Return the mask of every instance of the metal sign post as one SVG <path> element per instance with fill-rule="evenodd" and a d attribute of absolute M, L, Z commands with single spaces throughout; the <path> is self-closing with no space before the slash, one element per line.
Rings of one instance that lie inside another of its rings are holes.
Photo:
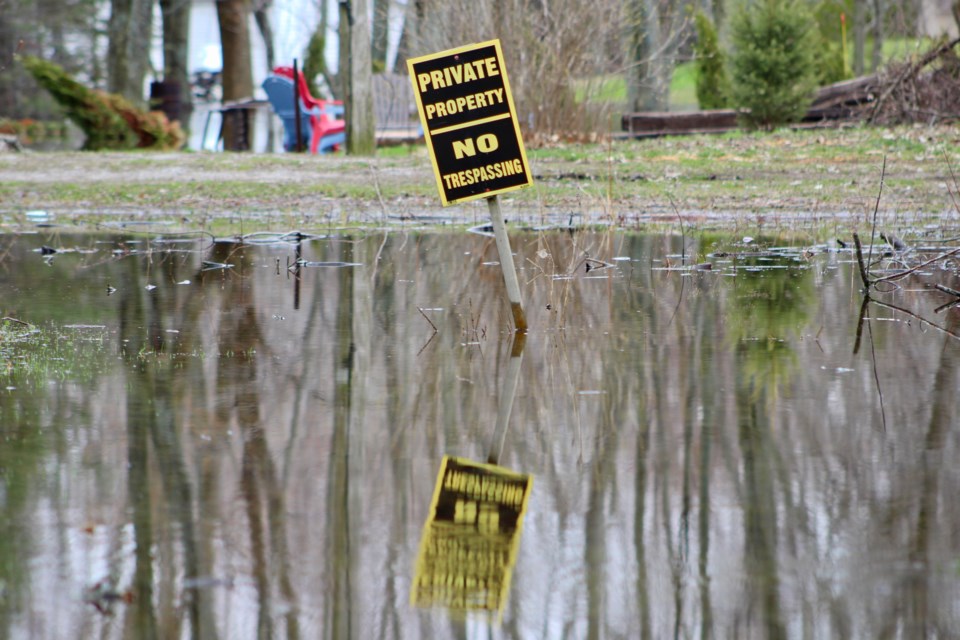
<path fill-rule="evenodd" d="M 532 179 L 498 39 L 407 60 L 408 69 L 443 205 L 487 198 L 508 295 L 512 308 L 516 330 L 522 332 L 527 326 L 520 295 L 519 283 L 497 195 L 531 185 Z"/>

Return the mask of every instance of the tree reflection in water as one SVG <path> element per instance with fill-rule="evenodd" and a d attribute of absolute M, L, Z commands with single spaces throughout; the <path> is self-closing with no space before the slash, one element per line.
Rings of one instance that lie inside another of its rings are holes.
<path fill-rule="evenodd" d="M 151 254 L 59 254 L 48 266 L 0 272 L 10 309 L 34 309 L 31 321 L 102 324 L 110 342 L 83 372 L 80 359 L 39 380 L 13 370 L 0 406 L 4 439 L 0 454 L 0 637 L 220 637 L 391 638 L 830 637 L 945 636 L 960 626 L 960 583 L 957 579 L 960 469 L 954 466 L 958 341 L 872 304 L 856 355 L 857 277 L 845 255 L 823 254 L 810 260 L 716 261 L 713 271 L 665 269 L 681 250 L 679 237 L 614 233 L 517 234 L 516 243 L 529 330 L 508 429 L 498 417 L 499 399 L 510 378 L 512 335 L 492 241 L 475 235 L 392 232 L 302 242 L 300 256 L 311 262 L 359 263 L 354 267 L 303 267 L 296 281 L 281 266 L 298 253 L 292 245 L 204 247 L 201 255 L 151 246 Z M 501 465 L 537 477 L 501 624 L 412 608 L 407 597 L 438 464 L 445 453 L 482 461 L 495 452 Z M 923 315 L 938 305 L 918 286 L 898 293 L 898 302 Z M 28 265 L 40 259 L 25 237 L 8 258 Z M 584 271 L 584 254 L 615 266 Z M 95 585 L 107 615 L 84 596 Z M 885 395 L 886 430 L 877 397 L 877 379 Z M 958 311 L 949 310 L 943 323 L 955 332 Z M 708 251 L 687 237 L 686 255 Z M 202 259 L 234 267 L 204 271 Z"/>

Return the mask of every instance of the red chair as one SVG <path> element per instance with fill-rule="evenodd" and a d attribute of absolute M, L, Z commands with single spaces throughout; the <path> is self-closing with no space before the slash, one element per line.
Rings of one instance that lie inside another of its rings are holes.
<path fill-rule="evenodd" d="M 345 139 L 345 122 L 342 118 L 344 109 L 342 101 L 334 100 L 325 100 L 314 98 L 311 94 L 305 78 L 302 73 L 297 73 L 297 80 L 301 105 L 305 112 L 311 113 L 311 123 L 312 127 L 311 148 L 312 153 L 337 150 Z M 279 66 L 274 68 L 273 73 L 293 80 L 294 76 L 293 68 L 288 66 Z"/>

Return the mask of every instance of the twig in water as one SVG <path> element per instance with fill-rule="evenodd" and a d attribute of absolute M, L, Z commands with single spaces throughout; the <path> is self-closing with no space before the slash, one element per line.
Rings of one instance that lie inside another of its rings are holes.
<path fill-rule="evenodd" d="M 435 325 L 430 319 L 424 312 L 422 308 L 418 307 L 417 308 L 418 310 L 430 325 L 432 328 L 434 333 L 437 333 L 438 331 L 437 327 Z"/>
<path fill-rule="evenodd" d="M 960 253 L 960 247 L 945 253 L 937 256 L 927 261 L 907 270 L 881 278 L 877 279 L 874 284 L 881 282 L 889 281 L 899 279 L 908 275 L 930 264 L 951 256 Z"/>
<path fill-rule="evenodd" d="M 869 305 L 870 299 L 869 295 L 865 295 L 862 302 L 858 319 L 858 321 L 855 342 L 853 350 L 854 355 L 858 354 L 860 348 L 862 337 L 862 330 L 866 317 L 866 313 Z"/>
<path fill-rule="evenodd" d="M 941 291 L 952 295 L 956 297 L 956 299 L 948 302 L 933 310 L 935 314 L 937 314 L 960 304 L 960 292 L 940 284 L 936 284 L 935 288 Z"/>
<path fill-rule="evenodd" d="M 960 299 L 960 291 L 955 290 L 940 284 L 935 284 L 935 288 L 943 292 L 956 296 Z"/>
<path fill-rule="evenodd" d="M 33 326 L 29 323 L 12 317 L 4 317 L 0 319 L 0 321 L 6 321 L 14 323 L 25 326 L 29 327 Z"/>
<path fill-rule="evenodd" d="M 870 248 L 868 256 L 868 264 L 872 264 L 872 251 L 875 240 L 876 222 L 879 206 L 881 199 L 885 178 L 886 156 L 884 154 L 881 172 L 880 183 L 875 204 L 871 229 Z"/>
<path fill-rule="evenodd" d="M 682 244 L 681 249 L 681 265 L 685 266 L 685 259 L 686 238 L 683 218 L 674 200 L 668 192 L 666 196 L 678 220 L 681 233 L 681 240 Z"/>
<path fill-rule="evenodd" d="M 916 314 L 904 308 L 877 300 L 870 300 L 874 303 L 886 308 L 903 313 L 916 319 L 923 324 L 940 331 L 956 339 L 960 339 L 960 334 L 935 324 Z"/>
<path fill-rule="evenodd" d="M 381 191 L 376 163 L 375 162 L 369 165 L 373 178 L 375 190 L 381 210 L 382 218 L 382 222 L 386 225 L 387 217 L 387 213 L 384 200 Z"/>
<path fill-rule="evenodd" d="M 870 334 L 870 341 L 873 370 L 875 380 L 880 404 L 882 422 L 883 426 L 883 431 L 886 432 L 887 428 L 884 403 L 877 366 L 874 343 L 872 332 L 872 323 L 868 323 L 868 330 Z"/>
<path fill-rule="evenodd" d="M 871 284 L 864 262 L 861 241 L 858 234 L 854 232 L 853 236 L 856 250 L 856 254 L 859 270 L 863 284 L 868 297 Z"/>

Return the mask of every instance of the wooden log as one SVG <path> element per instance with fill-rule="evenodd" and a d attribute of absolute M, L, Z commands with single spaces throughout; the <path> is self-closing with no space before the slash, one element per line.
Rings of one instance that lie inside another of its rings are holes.
<path fill-rule="evenodd" d="M 737 129 L 737 112 L 733 110 L 709 110 L 707 111 L 679 112 L 641 112 L 624 114 L 622 118 L 622 126 L 623 130 L 638 137 L 654 135 L 668 135 L 715 132 L 722 132 Z"/>
<path fill-rule="evenodd" d="M 731 109 L 684 112 L 645 112 L 627 113 L 622 116 L 622 130 L 632 137 L 649 137 L 705 133 L 719 133 L 737 130 L 737 111 Z M 858 108 L 874 101 L 880 83 L 877 74 L 834 83 L 819 89 L 808 111 L 801 120 L 802 124 L 836 121 L 859 117 L 861 113 Z"/>

